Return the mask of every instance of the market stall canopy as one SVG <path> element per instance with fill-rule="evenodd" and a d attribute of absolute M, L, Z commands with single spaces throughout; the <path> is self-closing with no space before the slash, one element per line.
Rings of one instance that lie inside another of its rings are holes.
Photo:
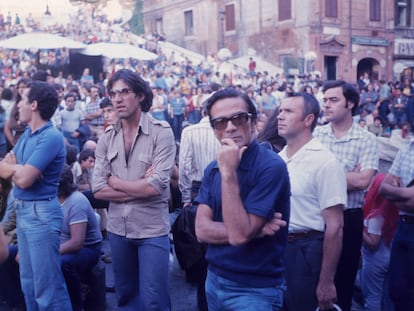
<path fill-rule="evenodd" d="M 81 49 L 85 47 L 83 43 L 75 41 L 71 39 L 64 37 L 58 35 L 45 33 L 36 32 L 32 32 L 23 34 L 0 41 L 0 48 L 13 49 L 21 50 L 28 49 L 57 49 L 61 48 L 76 49 Z"/>
<path fill-rule="evenodd" d="M 194 65 L 196 65 L 204 61 L 205 60 L 205 56 L 196 52 L 187 49 L 166 41 L 160 41 L 156 44 L 158 44 L 158 48 L 161 48 L 162 52 L 169 58 L 171 57 L 172 52 L 174 52 L 174 60 L 180 62 L 184 61 L 187 59 L 191 61 Z"/>
<path fill-rule="evenodd" d="M 82 54 L 92 56 L 97 56 L 101 55 L 110 58 L 123 59 L 128 58 L 139 59 L 137 60 L 147 61 L 157 59 L 158 55 L 142 48 L 131 45 L 124 43 L 115 43 L 101 42 L 99 43 L 87 45 L 84 49 L 79 52 Z"/>

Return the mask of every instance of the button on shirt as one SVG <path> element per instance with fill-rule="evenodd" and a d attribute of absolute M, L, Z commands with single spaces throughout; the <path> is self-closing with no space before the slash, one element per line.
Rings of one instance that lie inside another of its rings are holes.
<path fill-rule="evenodd" d="M 332 130 L 331 123 L 317 128 L 316 128 L 313 134 L 318 139 L 335 155 L 337 159 L 342 165 L 346 173 L 354 171 L 358 164 L 360 166 L 362 171 L 368 169 L 378 170 L 379 160 L 379 150 L 376 138 L 373 134 L 355 124 L 353 124 L 347 135 L 338 139 L 335 136 Z M 363 205 L 365 195 L 364 190 L 355 190 L 351 191 L 348 191 L 348 201 L 347 208 L 359 208 Z"/>
<path fill-rule="evenodd" d="M 291 185 L 291 210 L 289 228 L 289 232 L 308 231 L 308 230 L 325 231 L 325 224 L 322 214 L 323 209 L 337 205 L 346 205 L 347 201 L 347 192 L 346 177 L 342 167 L 331 152 L 316 139 L 314 138 L 288 159 L 287 152 L 287 146 L 278 154 L 287 164 Z"/>
<path fill-rule="evenodd" d="M 123 133 L 120 121 L 115 124 L 113 129 L 103 135 L 98 143 L 96 151 L 96 162 L 94 170 L 92 187 L 95 192 L 107 186 L 108 177 L 112 174 L 126 180 L 136 180 L 144 178 L 145 174 L 149 167 L 154 166 L 154 173 L 147 179 L 148 183 L 160 192 L 161 195 L 138 199 L 124 203 L 118 202 L 110 202 L 108 214 L 108 231 L 118 235 L 136 239 L 162 236 L 169 233 L 168 199 L 170 194 L 169 185 L 175 158 L 175 148 L 173 132 L 167 122 L 155 120 L 147 113 L 142 113 L 137 134 L 134 140 L 129 155 L 127 162 L 126 158 L 123 137 Z"/>

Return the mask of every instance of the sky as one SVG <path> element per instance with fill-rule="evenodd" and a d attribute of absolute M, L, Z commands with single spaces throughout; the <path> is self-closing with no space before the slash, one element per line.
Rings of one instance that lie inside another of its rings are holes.
<path fill-rule="evenodd" d="M 43 16 L 46 9 L 46 5 L 49 5 L 49 10 L 52 14 L 52 16 L 61 20 L 66 20 L 67 13 L 73 10 L 76 10 L 76 6 L 70 4 L 69 0 L 0 0 L 0 14 L 1 12 L 5 18 L 10 11 L 13 21 L 17 12 L 22 20 L 23 22 L 30 12 L 34 18 L 35 17 L 38 18 Z M 105 14 L 106 13 L 110 19 L 118 18 L 122 16 L 123 11 L 117 0 L 110 0 L 108 6 L 105 10 Z"/>

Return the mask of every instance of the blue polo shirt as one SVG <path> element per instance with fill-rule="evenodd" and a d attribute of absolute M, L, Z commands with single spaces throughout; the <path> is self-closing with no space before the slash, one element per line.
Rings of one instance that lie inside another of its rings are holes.
<path fill-rule="evenodd" d="M 247 243 L 239 246 L 208 244 L 206 256 L 210 270 L 221 277 L 253 287 L 269 287 L 279 285 L 283 280 L 282 274 L 284 270 L 283 255 L 287 242 L 287 226 L 272 236 L 254 239 Z M 243 155 L 237 171 L 241 199 L 247 212 L 269 220 L 273 218 L 275 212 L 281 212 L 284 218 L 288 223 L 290 212 L 290 186 L 287 168 L 283 160 L 275 153 L 265 148 L 254 141 L 247 149 Z M 223 222 L 222 212 L 221 179 L 217 161 L 213 161 L 205 170 L 199 194 L 196 200 L 200 203 L 206 204 L 213 210 L 213 221 Z"/>
<path fill-rule="evenodd" d="M 35 167 L 42 172 L 41 177 L 33 183 L 33 185 L 26 189 L 22 189 L 16 186 L 14 192 L 15 198 L 28 201 L 39 200 L 47 200 L 56 197 L 60 177 L 65 161 L 66 154 L 63 136 L 53 125 L 49 120 L 44 126 L 32 133 L 31 128 L 27 127 L 25 131 L 22 135 L 13 149 L 17 159 L 17 163 L 23 165 L 27 164 Z"/>

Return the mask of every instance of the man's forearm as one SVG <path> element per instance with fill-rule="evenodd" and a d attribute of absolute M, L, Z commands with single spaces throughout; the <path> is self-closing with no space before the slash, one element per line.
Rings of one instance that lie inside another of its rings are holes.
<path fill-rule="evenodd" d="M 343 233 L 342 226 L 336 226 L 329 228 L 328 226 L 325 232 L 323 246 L 323 254 L 321 270 L 319 279 L 325 281 L 329 281 L 329 282 L 334 280 L 337 264 L 339 260 L 342 249 L 342 239 Z"/>
<path fill-rule="evenodd" d="M 223 220 L 227 230 L 230 244 L 238 245 L 245 243 L 254 238 L 258 233 L 258 229 L 256 230 L 250 220 L 249 216 L 244 207 L 240 197 L 240 190 L 236 173 L 233 175 L 228 177 L 222 178 L 222 208 Z"/>
<path fill-rule="evenodd" d="M 108 186 L 107 186 L 95 192 L 94 194 L 94 198 L 108 201 L 119 202 L 121 203 L 134 200 L 135 198 L 121 191 L 118 191 Z"/>
<path fill-rule="evenodd" d="M 3 161 L 1 161 L 0 164 L 0 177 L 6 179 L 11 177 L 16 172 L 17 168 L 17 164 L 9 164 Z"/>
<path fill-rule="evenodd" d="M 156 189 L 150 184 L 148 182 L 146 178 L 135 180 L 124 180 L 117 177 L 114 182 L 109 184 L 117 191 L 121 191 L 134 198 L 144 198 L 156 196 L 160 195 L 160 192 Z"/>

